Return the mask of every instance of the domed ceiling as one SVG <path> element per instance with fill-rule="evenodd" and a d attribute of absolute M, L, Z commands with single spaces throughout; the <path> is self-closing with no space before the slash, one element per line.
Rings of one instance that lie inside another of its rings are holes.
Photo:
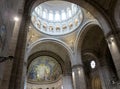
<path fill-rule="evenodd" d="M 39 31 L 46 34 L 51 35 L 61 35 L 69 33 L 76 29 L 80 24 L 82 21 L 82 17 L 83 19 L 81 8 L 77 5 L 69 2 L 63 1 L 49 1 L 45 2 L 41 4 L 34 8 L 34 9 L 31 14 L 31 21 L 34 27 Z"/>
<path fill-rule="evenodd" d="M 41 56 L 36 58 L 31 62 L 31 63 L 28 69 L 28 82 L 33 83 L 50 83 L 55 81 L 59 79 L 61 74 L 62 74 L 61 66 L 60 65 L 53 57 L 47 56 Z"/>

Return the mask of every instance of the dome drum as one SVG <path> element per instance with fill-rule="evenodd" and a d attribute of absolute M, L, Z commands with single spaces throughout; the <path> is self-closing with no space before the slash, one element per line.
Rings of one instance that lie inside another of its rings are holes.
<path fill-rule="evenodd" d="M 58 7 L 60 7 L 60 9 L 58 10 L 56 10 L 54 5 L 52 4 L 51 6 L 51 3 L 53 1 L 48 1 L 49 3 L 48 2 L 47 5 L 48 5 L 47 7 L 46 4 L 47 3 L 43 3 L 39 5 L 35 8 L 31 14 L 31 21 L 34 27 L 39 31 L 46 34 L 51 35 L 62 35 L 72 32 L 74 30 L 81 24 L 83 17 L 81 8 L 75 4 L 68 2 L 67 2 L 68 4 L 69 5 L 64 8 L 61 6 L 61 8 L 59 4 Z M 66 1 L 60 1 L 61 4 L 65 2 Z M 49 9 L 48 6 L 51 7 Z M 50 3 L 50 4 L 49 6 L 48 4 Z"/>

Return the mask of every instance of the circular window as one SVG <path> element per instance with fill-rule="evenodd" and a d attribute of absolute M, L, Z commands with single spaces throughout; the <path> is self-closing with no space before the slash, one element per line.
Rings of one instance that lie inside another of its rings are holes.
<path fill-rule="evenodd" d="M 69 2 L 63 1 L 49 1 L 45 2 L 41 4 L 34 8 L 34 9 L 31 14 L 31 21 L 34 27 L 39 31 L 46 34 L 53 35 L 61 35 L 69 33 L 76 29 L 80 24 L 82 21 L 82 17 L 83 19 L 81 8 L 77 5 Z"/>
<path fill-rule="evenodd" d="M 96 63 L 93 59 L 90 63 L 91 68 L 94 69 L 96 67 Z"/>
<path fill-rule="evenodd" d="M 53 57 L 47 56 L 41 56 L 36 58 L 31 62 L 31 63 L 28 69 L 28 82 L 34 82 L 45 83 L 49 83 L 59 79 L 61 74 L 62 74 L 61 66 L 60 65 Z"/>

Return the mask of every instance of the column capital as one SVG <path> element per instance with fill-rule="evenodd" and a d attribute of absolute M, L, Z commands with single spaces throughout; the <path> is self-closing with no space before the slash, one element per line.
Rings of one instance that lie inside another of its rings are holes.
<path fill-rule="evenodd" d="M 74 65 L 73 64 L 72 69 L 81 68 L 82 67 L 83 69 L 83 64 L 76 64 L 78 65 Z"/>
<path fill-rule="evenodd" d="M 116 42 L 116 36 L 112 34 L 108 36 L 107 35 L 106 39 L 109 45 L 110 44 L 113 42 L 117 43 Z"/>
<path fill-rule="evenodd" d="M 117 74 L 120 80 L 120 71 L 119 73 L 120 67 L 119 68 L 120 63 L 119 61 L 120 57 L 120 38 L 119 40 L 120 36 L 119 37 L 120 33 L 120 30 L 119 33 L 109 35 L 106 39 L 107 40 L 109 49 L 114 63 L 117 73 Z"/>
<path fill-rule="evenodd" d="M 114 33 L 110 33 L 110 34 L 106 36 L 106 40 L 109 41 L 107 40 L 112 40 L 113 38 L 117 40 L 118 38 L 119 40 L 120 32 L 120 31 L 117 31 L 117 32 L 113 34 Z"/>

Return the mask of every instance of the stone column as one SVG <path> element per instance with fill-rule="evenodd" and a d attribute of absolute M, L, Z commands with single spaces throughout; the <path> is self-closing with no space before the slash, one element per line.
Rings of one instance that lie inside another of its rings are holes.
<path fill-rule="evenodd" d="M 114 88 L 109 85 L 111 85 L 110 82 L 111 78 L 109 69 L 105 62 L 102 62 L 102 65 L 97 65 L 99 66 L 98 69 L 100 77 L 102 88 L 103 89 L 112 89 Z M 102 61 L 105 61 L 107 59 L 101 58 Z"/>
<path fill-rule="evenodd" d="M 116 70 L 119 78 L 120 80 L 120 50 L 118 46 L 119 46 L 117 41 L 116 40 L 115 36 L 111 35 L 107 38 L 107 40 L 109 49 L 111 53 L 115 67 L 116 67 Z"/>
<path fill-rule="evenodd" d="M 71 74 L 66 74 L 68 75 L 64 75 L 63 78 L 63 89 L 73 89 L 72 78 Z"/>
<path fill-rule="evenodd" d="M 27 31 L 28 30 L 27 27 L 29 26 L 27 26 L 29 22 L 30 18 L 29 20 L 29 16 L 28 18 L 26 14 L 28 13 L 24 13 L 21 23 L 18 37 L 17 44 L 15 52 L 15 60 L 13 61 L 13 65 L 10 81 L 9 88 L 7 89 L 24 89 L 24 85 L 26 70 L 26 63 L 24 59 L 25 59 L 25 55 L 26 45 Z"/>
<path fill-rule="evenodd" d="M 82 65 L 74 65 L 72 68 L 72 73 L 73 83 L 74 89 L 86 89 L 86 85 L 84 72 L 83 67 Z"/>

